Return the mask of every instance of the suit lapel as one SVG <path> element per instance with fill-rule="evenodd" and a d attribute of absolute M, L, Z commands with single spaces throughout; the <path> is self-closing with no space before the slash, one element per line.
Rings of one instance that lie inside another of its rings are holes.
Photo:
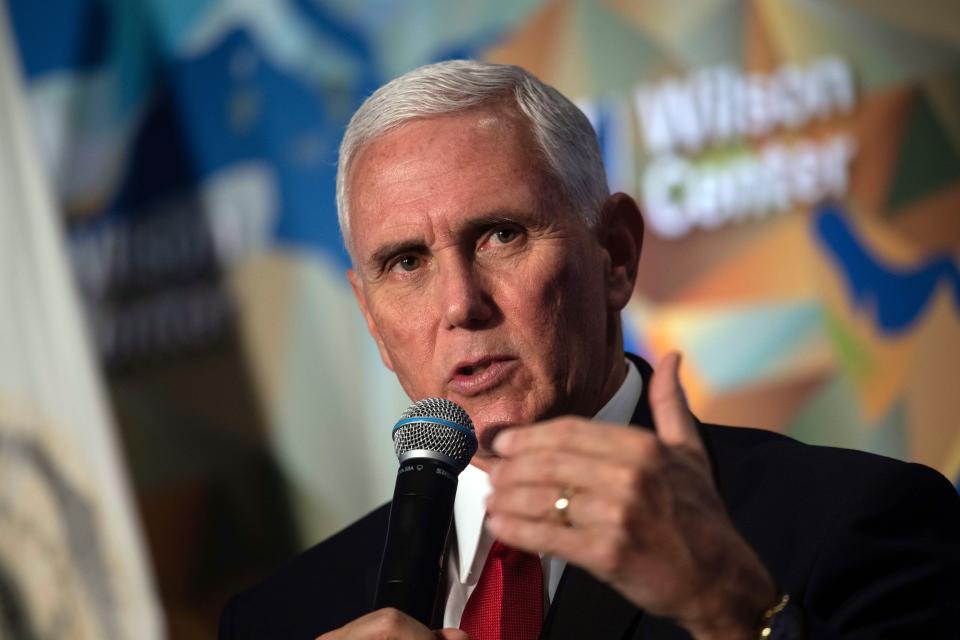
<path fill-rule="evenodd" d="M 585 571 L 569 564 L 564 572 L 545 621 L 541 638 L 545 640 L 581 640 L 585 638 L 629 638 L 641 615 L 639 610 L 608 586 L 598 581 Z"/>
<path fill-rule="evenodd" d="M 632 354 L 627 353 L 626 356 L 636 367 L 642 379 L 641 394 L 631 418 L 631 424 L 650 429 L 654 428 L 654 423 L 649 402 L 649 389 L 652 377 L 653 371 L 650 365 L 644 360 Z"/>

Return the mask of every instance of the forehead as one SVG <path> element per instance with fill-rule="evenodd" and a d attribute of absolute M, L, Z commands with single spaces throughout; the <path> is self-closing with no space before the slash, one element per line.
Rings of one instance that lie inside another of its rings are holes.
<path fill-rule="evenodd" d="M 413 223 L 423 216 L 445 214 L 489 207 L 528 206 L 544 197 L 546 176 L 525 120 L 507 110 L 496 108 L 473 110 L 457 114 L 412 120 L 375 138 L 359 150 L 352 164 L 348 178 L 352 235 L 356 238 L 384 217 Z"/>

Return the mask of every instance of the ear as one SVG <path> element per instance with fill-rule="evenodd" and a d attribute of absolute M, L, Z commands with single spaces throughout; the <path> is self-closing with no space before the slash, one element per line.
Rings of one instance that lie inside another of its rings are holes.
<path fill-rule="evenodd" d="M 644 233 L 644 223 L 640 210 L 633 198 L 623 193 L 615 193 L 609 197 L 602 207 L 597 231 L 600 244 L 608 259 L 607 280 L 607 304 L 610 311 L 619 311 L 624 308 L 632 295 L 635 287 Z"/>
<path fill-rule="evenodd" d="M 367 303 L 360 276 L 356 273 L 354 269 L 349 269 L 347 272 L 348 279 L 361 311 L 365 319 L 368 330 L 376 343 L 382 360 L 386 367 L 392 371 L 394 371 L 391 357 L 385 347 L 374 318 L 370 312 Z"/>

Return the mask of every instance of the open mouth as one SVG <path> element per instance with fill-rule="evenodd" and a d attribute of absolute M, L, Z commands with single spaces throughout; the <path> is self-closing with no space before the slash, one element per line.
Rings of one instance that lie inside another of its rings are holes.
<path fill-rule="evenodd" d="M 499 385 L 509 376 L 516 366 L 516 362 L 513 358 L 500 356 L 489 356 L 472 361 L 463 363 L 453 369 L 448 389 L 455 393 L 470 395 L 481 393 Z"/>
<path fill-rule="evenodd" d="M 491 359 L 483 362 L 463 366 L 458 368 L 456 372 L 457 376 L 472 376 L 481 373 L 489 368 L 492 363 Z"/>

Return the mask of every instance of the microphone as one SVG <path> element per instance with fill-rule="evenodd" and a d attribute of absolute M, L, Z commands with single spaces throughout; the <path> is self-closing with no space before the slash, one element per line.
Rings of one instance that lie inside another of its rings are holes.
<path fill-rule="evenodd" d="M 378 581 L 375 608 L 393 607 L 409 615 L 429 627 L 433 624 L 437 596 L 450 528 L 459 473 L 465 468 L 477 449 L 477 441 L 472 422 L 466 412 L 457 404 L 443 398 L 427 398 L 412 404 L 403 414 L 393 429 L 394 448 L 400 462 Z"/>

